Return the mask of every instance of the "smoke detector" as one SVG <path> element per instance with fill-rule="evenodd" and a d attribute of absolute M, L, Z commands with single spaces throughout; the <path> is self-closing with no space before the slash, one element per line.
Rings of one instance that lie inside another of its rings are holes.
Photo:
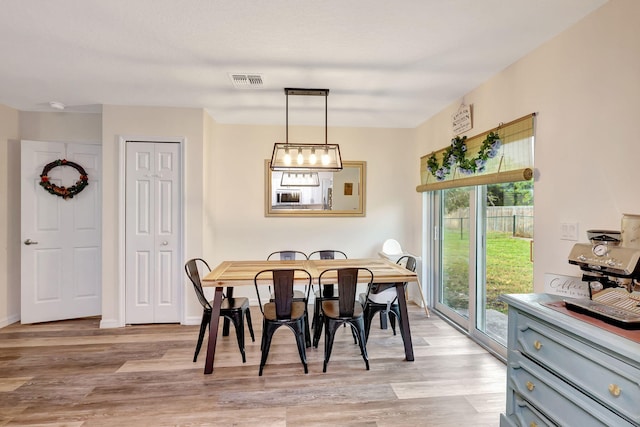
<path fill-rule="evenodd" d="M 241 89 L 255 88 L 259 88 L 263 87 L 263 77 L 259 74 L 253 73 L 249 74 L 245 73 L 230 73 L 229 76 L 231 80 L 234 87 Z"/>

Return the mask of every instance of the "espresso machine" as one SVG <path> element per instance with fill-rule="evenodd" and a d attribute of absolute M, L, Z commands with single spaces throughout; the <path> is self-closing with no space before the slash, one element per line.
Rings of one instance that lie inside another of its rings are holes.
<path fill-rule="evenodd" d="M 624 246 L 621 236 L 621 232 L 608 230 L 590 230 L 586 233 L 591 243 L 576 243 L 569 254 L 568 263 L 579 266 L 583 273 L 582 280 L 589 283 L 589 299 L 566 299 L 565 304 L 568 309 L 578 311 L 601 319 L 615 325 L 630 329 L 640 329 L 640 272 L 640 248 Z"/>

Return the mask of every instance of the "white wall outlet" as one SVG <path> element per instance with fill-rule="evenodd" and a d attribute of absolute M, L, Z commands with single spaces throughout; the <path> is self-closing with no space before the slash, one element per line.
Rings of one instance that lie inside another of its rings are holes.
<path fill-rule="evenodd" d="M 560 240 L 578 241 L 578 223 L 574 222 L 562 222 L 561 225 L 561 231 Z"/>

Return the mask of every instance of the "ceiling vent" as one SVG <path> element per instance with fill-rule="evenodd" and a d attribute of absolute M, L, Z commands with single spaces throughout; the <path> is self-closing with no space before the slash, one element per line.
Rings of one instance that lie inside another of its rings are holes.
<path fill-rule="evenodd" d="M 242 89 L 253 88 L 259 88 L 263 87 L 263 79 L 261 75 L 257 74 L 241 74 L 236 73 L 232 74 L 229 74 L 233 85 L 236 88 Z"/>

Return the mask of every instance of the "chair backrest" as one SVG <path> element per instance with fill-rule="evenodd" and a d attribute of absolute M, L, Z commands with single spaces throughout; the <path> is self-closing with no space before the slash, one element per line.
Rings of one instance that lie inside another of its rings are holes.
<path fill-rule="evenodd" d="M 408 270 L 415 272 L 417 263 L 415 257 L 407 255 L 405 255 L 401 257 L 396 261 L 396 264 L 402 265 Z"/>
<path fill-rule="evenodd" d="M 389 295 L 396 295 L 390 303 L 395 303 L 397 296 L 395 287 L 397 283 L 378 283 L 369 287 L 366 295 L 366 299 L 368 299 L 370 294 L 376 294 L 384 291 L 389 293 Z M 415 257 L 409 255 L 404 255 L 397 259 L 396 264 L 401 265 L 408 270 L 415 272 L 417 263 Z M 407 282 L 405 282 L 402 284 L 406 286 Z"/>
<path fill-rule="evenodd" d="M 339 313 L 341 317 L 352 317 L 354 313 L 354 309 L 359 273 L 363 273 L 367 276 L 368 284 L 369 285 L 373 282 L 374 276 L 372 271 L 367 268 L 362 267 L 358 268 L 337 268 L 324 270 L 320 275 L 318 281 L 319 285 L 323 285 L 323 277 L 326 282 L 334 282 L 335 279 L 329 279 L 325 277 L 326 273 L 333 271 L 337 272 L 337 281 L 339 289 Z"/>
<path fill-rule="evenodd" d="M 273 286 L 274 299 L 276 310 L 276 317 L 283 320 L 290 319 L 292 311 L 293 292 L 293 288 L 296 272 L 303 272 L 305 276 L 305 285 L 309 290 L 312 280 L 311 274 L 307 270 L 301 269 L 266 269 L 257 273 L 254 277 L 254 284 L 258 298 L 259 306 L 264 315 L 264 309 L 260 295 L 259 289 L 259 285 L 268 280 L 270 287 Z M 307 299 L 308 297 L 308 289 L 307 291 Z"/>
<path fill-rule="evenodd" d="M 343 252 L 339 250 L 321 250 L 319 251 L 314 251 L 308 255 L 308 259 L 313 259 L 317 257 L 322 260 L 327 259 L 336 259 L 336 257 L 341 258 L 347 259 L 347 255 Z"/>
<path fill-rule="evenodd" d="M 284 250 L 282 251 L 276 251 L 271 253 L 267 258 L 267 260 L 275 259 L 284 260 L 309 259 L 304 252 L 292 250 Z"/>
<path fill-rule="evenodd" d="M 191 281 L 199 301 L 203 307 L 208 310 L 211 310 L 212 308 L 207 299 L 204 293 L 201 282 L 200 275 L 200 270 L 205 268 L 209 271 L 211 271 L 209 266 L 207 262 L 200 258 L 194 258 L 187 261 L 185 265 L 185 270 L 187 275 Z"/>

